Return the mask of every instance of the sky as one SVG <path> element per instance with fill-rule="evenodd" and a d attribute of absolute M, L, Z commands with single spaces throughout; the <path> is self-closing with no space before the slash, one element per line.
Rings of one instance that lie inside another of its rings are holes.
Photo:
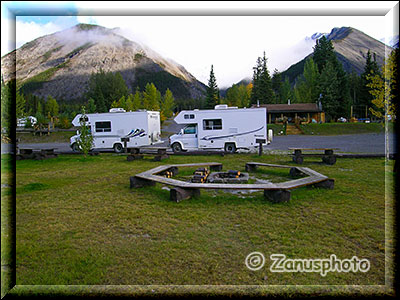
<path fill-rule="evenodd" d="M 200 81 L 207 84 L 212 64 L 219 88 L 228 87 L 244 78 L 251 78 L 257 58 L 262 56 L 264 51 L 268 60 L 268 68 L 271 73 L 276 69 L 281 72 L 311 53 L 315 42 L 305 38 L 317 32 L 328 33 L 335 27 L 351 26 L 381 41 L 387 41 L 393 33 L 393 22 L 390 10 L 399 2 L 393 1 L 296 2 L 281 1 L 277 2 L 248 1 L 244 2 L 148 2 L 134 1 L 120 2 L 116 1 L 94 2 L 77 1 L 73 2 L 63 1 L 42 2 L 38 1 L 1 1 L 1 56 L 38 37 L 66 29 L 80 23 L 94 24 L 110 28 L 119 27 L 124 36 L 149 47 L 163 56 L 180 64 Z M 15 35 L 11 29 L 15 21 Z"/>

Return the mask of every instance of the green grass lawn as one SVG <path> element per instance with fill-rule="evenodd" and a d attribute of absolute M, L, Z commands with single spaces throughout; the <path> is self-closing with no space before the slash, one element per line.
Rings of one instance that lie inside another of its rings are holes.
<path fill-rule="evenodd" d="M 301 129 L 302 129 L 305 135 L 337 135 L 352 134 L 375 133 L 384 133 L 384 126 L 380 123 L 331 123 L 315 124 L 311 123 L 307 124 L 301 125 Z M 278 135 L 279 132 L 284 131 L 284 127 L 283 124 L 268 124 L 268 129 L 273 129 L 274 135 Z M 392 132 L 393 130 L 393 123 L 389 123 L 389 131 Z"/>
<path fill-rule="evenodd" d="M 70 137 L 71 137 L 76 134 L 76 131 L 59 131 L 57 132 L 52 132 L 48 135 L 49 134 L 44 134 L 41 136 L 37 135 L 33 135 L 33 133 L 31 132 L 27 132 L 23 133 L 19 132 L 16 133 L 16 138 L 20 140 L 20 143 L 53 143 L 62 142 L 69 143 L 70 141 Z"/>
<path fill-rule="evenodd" d="M 262 294 L 270 294 L 269 285 L 367 285 L 385 285 L 385 176 L 388 196 L 393 194 L 393 162 L 385 163 L 384 159 L 340 159 L 332 166 L 321 164 L 319 159 L 306 159 L 303 165 L 334 179 L 336 188 L 329 190 L 306 187 L 293 190 L 290 203 L 273 204 L 265 200 L 262 192 L 236 194 L 220 191 L 202 191 L 199 197 L 177 203 L 169 201 L 169 190 L 160 184 L 153 187 L 129 189 L 129 177 L 160 164 L 149 159 L 128 162 L 125 155 L 103 154 L 92 157 L 65 155 L 42 161 L 26 160 L 16 161 L 16 285 L 267 285 Z M 270 254 L 283 254 L 292 259 L 317 259 L 328 258 L 334 253 L 338 259 L 364 258 L 370 260 L 369 272 L 332 272 L 323 277 L 318 273 L 272 273 Z M 235 169 L 243 172 L 245 163 L 251 161 L 293 165 L 289 156 L 281 155 L 260 156 L 249 154 L 223 156 L 172 156 L 162 164 L 175 164 L 197 162 L 222 162 L 225 170 Z M 245 267 L 245 257 L 253 251 L 262 252 L 266 258 L 265 266 L 260 271 L 251 271 Z M 2 188 L 2 213 L 10 202 L 11 188 Z M 2 169 L 2 186 L 8 182 L 11 175 L 9 169 Z M 2 167 L 7 161 L 7 156 L 2 156 Z M 2 236 L 7 230 L 2 221 Z M 278 171 L 277 176 L 286 177 Z"/>
<path fill-rule="evenodd" d="M 334 135 L 351 134 L 374 133 L 380 133 L 384 132 L 384 126 L 380 123 L 331 123 L 315 124 L 311 123 L 309 124 L 301 125 L 302 131 L 303 129 L 304 134 L 311 135 Z M 389 130 L 393 130 L 393 125 L 391 122 L 389 125 Z"/>

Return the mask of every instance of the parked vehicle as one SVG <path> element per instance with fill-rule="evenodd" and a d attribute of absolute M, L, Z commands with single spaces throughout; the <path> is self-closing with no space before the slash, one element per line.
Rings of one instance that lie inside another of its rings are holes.
<path fill-rule="evenodd" d="M 120 108 L 113 108 L 107 113 L 102 113 L 86 114 L 88 120 L 84 120 L 89 127 L 93 137 L 94 145 L 93 149 L 113 149 L 118 153 L 122 152 L 124 148 L 124 143 L 123 139 L 126 139 L 126 147 L 138 147 L 151 145 L 161 143 L 160 118 L 160 113 L 157 111 L 144 111 L 127 112 Z M 80 151 L 77 141 L 78 142 L 80 135 L 78 129 L 77 134 L 70 138 L 70 147 L 75 151 Z M 82 115 L 78 114 L 71 123 L 75 126 L 80 126 L 80 122 Z"/>
<path fill-rule="evenodd" d="M 338 118 L 338 122 L 347 122 L 347 119 L 343 117 L 339 117 L 341 118 Z"/>
<path fill-rule="evenodd" d="M 212 110 L 196 110 L 181 111 L 174 119 L 177 124 L 187 124 L 179 133 L 170 136 L 169 143 L 174 152 L 198 149 L 220 149 L 232 153 L 239 149 L 243 148 L 247 149 L 258 146 L 258 142 L 270 143 L 272 139 L 272 130 L 268 133 L 269 138 L 267 138 L 267 133 L 266 108 L 245 108 L 229 107 L 226 105 L 218 105 Z"/>
<path fill-rule="evenodd" d="M 25 117 L 17 119 L 17 127 L 25 127 L 28 122 L 29 120 L 32 126 L 36 124 L 37 122 L 37 118 L 33 116 L 29 116 Z"/>

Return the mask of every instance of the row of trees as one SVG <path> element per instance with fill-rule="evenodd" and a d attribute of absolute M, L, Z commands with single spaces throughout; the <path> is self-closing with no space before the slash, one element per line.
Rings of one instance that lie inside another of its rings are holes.
<path fill-rule="evenodd" d="M 258 57 L 253 72 L 252 83 L 245 85 L 234 85 L 226 91 L 226 98 L 219 97 L 219 91 L 212 65 L 206 95 L 206 107 L 211 108 L 219 102 L 241 107 L 248 107 L 254 104 L 288 103 L 288 99 L 292 103 L 316 103 L 321 100 L 327 119 L 335 119 L 342 116 L 350 117 L 350 106 L 354 105 L 370 107 L 374 106 L 371 82 L 371 75 L 382 78 L 382 73 L 376 61 L 376 57 L 368 51 L 364 71 L 360 76 L 354 72 L 347 74 L 335 53 L 332 42 L 325 37 L 321 37 L 317 42 L 313 50 L 312 56 L 306 60 L 303 71 L 294 84 L 290 83 L 288 77 L 282 78 L 282 74 L 275 69 L 272 77 L 267 67 L 267 60 L 265 51 L 262 57 Z"/>
<path fill-rule="evenodd" d="M 71 121 L 81 110 L 82 104 L 86 105 L 87 113 L 105 112 L 114 107 L 121 107 L 128 111 L 134 111 L 139 109 L 143 109 L 160 111 L 162 121 L 172 116 L 175 108 L 175 100 L 171 91 L 167 89 L 163 96 L 153 83 L 147 83 L 143 92 L 137 88 L 134 94 L 130 93 L 120 73 L 105 72 L 101 70 L 97 73 L 91 75 L 89 82 L 89 88 L 85 96 L 89 99 L 86 103 L 75 103 L 59 102 L 54 98 L 49 95 L 46 99 L 32 94 L 25 95 L 17 88 L 16 81 L 12 80 L 5 84 L 3 78 L 1 84 L 1 125 L 3 132 L 6 131 L 8 136 L 10 127 L 14 127 L 17 119 L 32 115 L 36 117 L 38 126 L 41 127 L 47 126 L 65 128 L 69 128 L 72 126 Z M 15 110 L 15 120 L 12 120 L 14 108 Z M 31 125 L 28 121 L 27 126 Z"/>
<path fill-rule="evenodd" d="M 175 104 L 175 100 L 171 91 L 167 88 L 163 96 L 161 93 L 153 83 L 147 83 L 143 92 L 141 92 L 137 87 L 134 94 L 130 93 L 126 84 L 120 73 L 105 72 L 101 70 L 97 73 L 91 75 L 89 82 L 89 89 L 85 96 L 89 99 L 87 105 L 88 113 L 97 112 L 107 112 L 110 108 L 119 107 L 123 108 L 128 111 L 135 111 L 139 109 L 144 109 L 157 111 L 161 111 L 161 119 L 164 120 L 172 116 Z"/>
<path fill-rule="evenodd" d="M 305 62 L 302 74 L 292 86 L 287 77 L 283 79 L 282 74 L 275 69 L 271 77 L 267 65 L 267 60 L 265 52 L 257 60 L 253 72 L 252 82 L 246 85 L 242 84 L 234 85 L 227 90 L 225 98 L 221 98 L 214 72 L 212 65 L 205 97 L 201 99 L 175 99 L 171 91 L 166 89 L 163 96 L 153 83 L 147 83 L 141 92 L 137 87 L 135 93 L 130 93 L 120 73 L 105 72 L 101 70 L 90 77 L 88 90 L 84 97 L 89 100 L 85 103 L 74 103 L 59 101 L 50 96 L 45 99 L 31 94 L 25 95 L 17 89 L 16 81 L 12 80 L 5 84 L 2 77 L 1 86 L 1 125 L 3 133 L 14 126 L 13 110 L 17 119 L 31 114 L 37 117 L 39 124 L 50 124 L 63 128 L 67 128 L 71 126 L 70 120 L 81 110 L 81 104 L 85 105 L 88 113 L 99 112 L 105 112 L 114 107 L 121 107 L 128 111 L 134 111 L 138 109 L 157 110 L 161 111 L 162 120 L 172 117 L 174 110 L 201 108 L 212 108 L 216 105 L 222 103 L 240 107 L 249 107 L 253 104 L 280 103 L 287 103 L 288 99 L 293 103 L 307 102 L 314 103 L 321 101 L 328 118 L 336 119 L 341 116 L 349 116 L 350 105 L 363 105 L 368 107 L 371 114 L 382 117 L 385 109 L 390 114 L 394 115 L 395 109 L 395 103 L 391 96 L 397 78 L 391 74 L 397 74 L 398 56 L 398 48 L 392 53 L 381 70 L 378 65 L 374 54 L 367 52 L 364 72 L 360 76 L 355 73 L 347 74 L 335 55 L 332 43 L 323 36 L 315 45 L 312 56 Z"/>

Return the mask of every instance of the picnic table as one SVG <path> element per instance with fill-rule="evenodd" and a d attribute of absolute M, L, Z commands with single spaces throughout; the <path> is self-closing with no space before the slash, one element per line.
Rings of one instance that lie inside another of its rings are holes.
<path fill-rule="evenodd" d="M 293 151 L 292 156 L 293 161 L 299 164 L 303 164 L 303 159 L 305 156 L 314 157 L 322 157 L 322 161 L 327 164 L 332 165 L 336 163 L 336 155 L 334 154 L 334 150 L 338 150 L 340 148 L 288 148 L 288 149 Z M 323 151 L 323 153 L 318 153 L 314 151 Z M 304 153 L 305 150 L 308 153 Z M 308 152 L 311 151 L 313 152 Z"/>
<path fill-rule="evenodd" d="M 25 159 L 33 159 L 38 160 L 57 157 L 57 153 L 54 153 L 54 148 L 37 149 L 27 148 L 21 148 L 20 147 L 19 152 L 16 156 L 17 161 L 18 160 Z"/>
<path fill-rule="evenodd" d="M 150 155 L 154 155 L 154 160 L 156 161 L 160 161 L 169 158 L 169 154 L 168 156 L 167 151 L 168 148 L 164 147 L 133 147 L 131 148 L 126 148 L 128 153 L 129 153 L 126 160 L 131 161 L 144 158 L 144 154 Z M 145 150 L 148 152 L 144 153 L 140 151 Z M 152 153 L 148 153 L 149 150 Z"/>

